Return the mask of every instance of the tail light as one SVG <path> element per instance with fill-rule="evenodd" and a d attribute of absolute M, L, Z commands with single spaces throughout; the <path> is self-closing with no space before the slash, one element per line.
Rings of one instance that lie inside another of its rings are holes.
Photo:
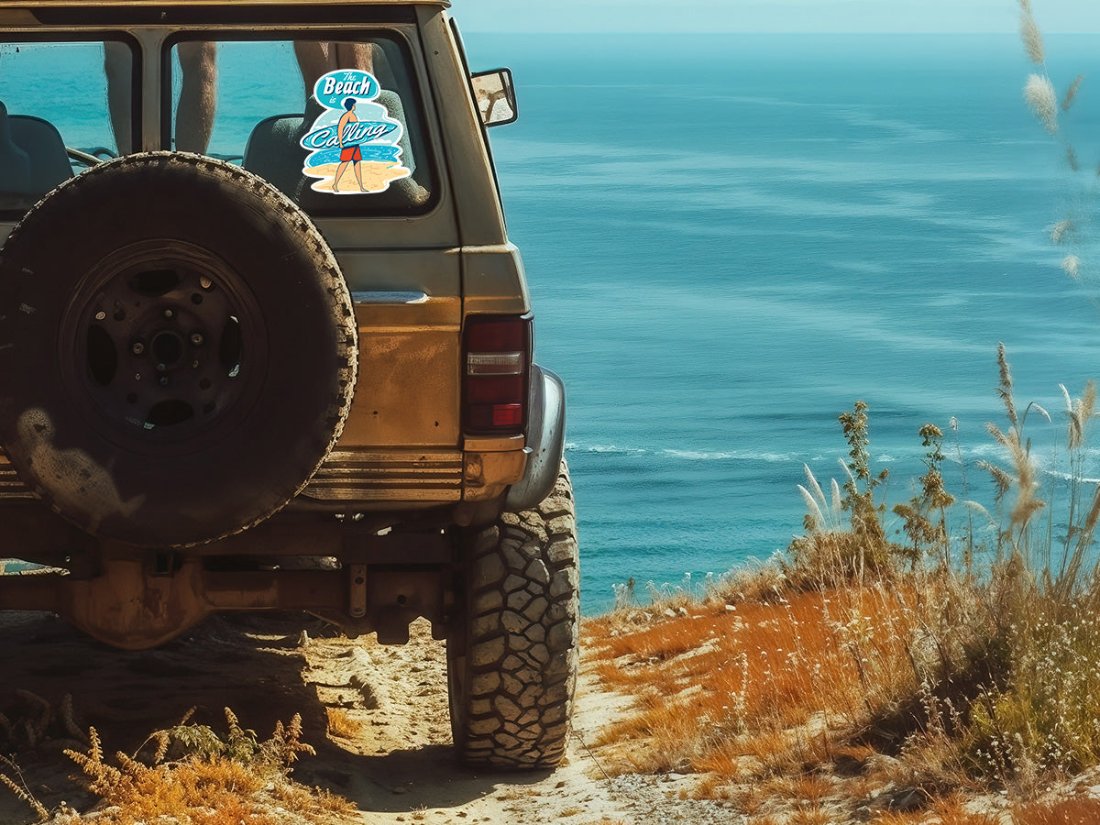
<path fill-rule="evenodd" d="M 522 434 L 526 428 L 529 366 L 532 358 L 532 322 L 530 317 L 498 316 L 472 316 L 467 319 L 464 340 L 463 415 L 465 432 L 477 434 Z"/>

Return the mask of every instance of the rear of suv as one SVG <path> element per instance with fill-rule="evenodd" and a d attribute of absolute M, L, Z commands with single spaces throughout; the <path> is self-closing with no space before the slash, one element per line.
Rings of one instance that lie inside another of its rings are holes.
<path fill-rule="evenodd" d="M 56 569 L 36 576 L 0 576 L 0 609 L 51 609 L 100 641 L 131 650 L 157 646 L 219 611 L 299 608 L 386 643 L 407 642 L 410 622 L 425 617 L 446 644 L 453 733 L 461 758 L 476 765 L 552 767 L 564 753 L 577 667 L 577 544 L 572 490 L 564 459 L 564 389 L 558 377 L 534 363 L 534 321 L 519 252 L 508 240 L 485 127 L 515 120 L 517 107 L 509 71 L 470 75 L 446 0 L 354 2 L 23 2 L 0 0 L 0 260 L 0 555 Z"/>

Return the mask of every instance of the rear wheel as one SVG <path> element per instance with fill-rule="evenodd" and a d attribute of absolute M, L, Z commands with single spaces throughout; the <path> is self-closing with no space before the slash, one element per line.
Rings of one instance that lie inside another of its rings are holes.
<path fill-rule="evenodd" d="M 468 764 L 531 769 L 555 767 L 561 760 L 566 748 L 578 666 L 578 551 L 573 493 L 567 468 L 563 462 L 554 490 L 537 508 L 517 513 L 504 513 L 495 525 L 465 537 L 461 546 L 464 571 L 464 615 L 458 629 L 448 641 L 448 676 L 452 731 L 458 756 Z"/>

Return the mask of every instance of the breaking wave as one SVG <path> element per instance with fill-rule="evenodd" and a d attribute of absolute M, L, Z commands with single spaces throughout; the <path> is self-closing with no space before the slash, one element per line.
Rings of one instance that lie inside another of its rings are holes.
<path fill-rule="evenodd" d="M 587 454 L 629 456 L 653 455 L 681 461 L 754 461 L 768 463 L 787 463 L 801 461 L 799 457 L 791 453 L 745 450 L 722 450 L 650 449 L 616 445 L 594 444 L 590 445 L 571 442 L 566 444 L 566 452 Z"/>

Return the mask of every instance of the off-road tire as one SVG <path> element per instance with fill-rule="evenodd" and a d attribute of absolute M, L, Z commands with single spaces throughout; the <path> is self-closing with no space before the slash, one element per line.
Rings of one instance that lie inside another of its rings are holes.
<path fill-rule="evenodd" d="M 447 646 L 449 694 L 453 738 L 458 757 L 468 765 L 520 769 L 554 768 L 565 755 L 578 668 L 578 549 L 573 493 L 567 467 L 563 461 L 553 492 L 535 508 L 517 513 L 504 513 L 495 525 L 465 536 L 460 547 L 464 575 L 462 616 Z"/>
<path fill-rule="evenodd" d="M 29 210 L 0 251 L 0 440 L 23 481 L 56 512 L 94 536 L 142 546 L 181 547 L 211 541 L 245 530 L 274 514 L 304 488 L 340 436 L 357 381 L 357 329 L 351 297 L 333 253 L 309 218 L 290 200 L 260 178 L 236 166 L 195 154 L 155 152 L 130 155 L 95 167 L 61 184 Z"/>

